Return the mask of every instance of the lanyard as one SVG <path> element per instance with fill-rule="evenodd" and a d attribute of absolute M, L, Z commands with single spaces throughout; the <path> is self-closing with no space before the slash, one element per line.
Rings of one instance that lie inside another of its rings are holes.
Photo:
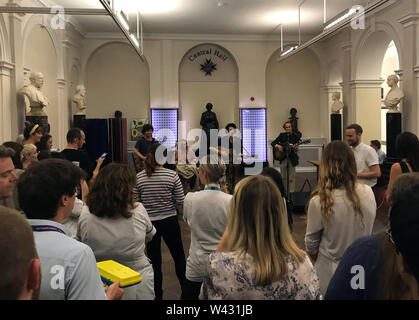
<path fill-rule="evenodd" d="M 58 228 L 53 226 L 43 225 L 35 225 L 37 226 L 32 226 L 32 230 L 35 232 L 58 232 L 64 234 L 66 233 L 62 230 Z"/>
<path fill-rule="evenodd" d="M 212 190 L 221 191 L 221 188 L 217 186 L 212 185 L 209 185 L 205 186 L 204 190 Z"/>

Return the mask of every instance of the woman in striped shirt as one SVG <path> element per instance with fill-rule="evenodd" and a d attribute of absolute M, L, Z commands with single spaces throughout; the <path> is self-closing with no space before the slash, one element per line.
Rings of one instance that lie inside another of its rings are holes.
<path fill-rule="evenodd" d="M 163 238 L 170 251 L 175 263 L 176 274 L 181 287 L 185 278 L 186 261 L 181 236 L 176 207 L 182 205 L 184 200 L 184 194 L 182 185 L 178 175 L 175 171 L 163 168 L 162 164 L 166 161 L 167 151 L 164 146 L 157 143 L 151 146 L 148 150 L 145 161 L 145 169 L 137 174 L 137 181 L 134 191 L 138 201 L 142 203 L 146 209 L 152 223 L 157 231 L 151 242 L 147 244 L 147 253 L 152 262 L 154 273 L 154 283 L 156 300 L 161 300 L 163 295 L 162 287 L 161 254 L 161 236 Z"/>

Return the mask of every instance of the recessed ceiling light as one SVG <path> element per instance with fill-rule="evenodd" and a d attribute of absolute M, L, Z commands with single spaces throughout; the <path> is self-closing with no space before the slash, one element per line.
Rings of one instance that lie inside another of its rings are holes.
<path fill-rule="evenodd" d="M 217 6 L 220 7 L 228 5 L 227 3 L 223 2 L 219 2 L 218 1 Z"/>

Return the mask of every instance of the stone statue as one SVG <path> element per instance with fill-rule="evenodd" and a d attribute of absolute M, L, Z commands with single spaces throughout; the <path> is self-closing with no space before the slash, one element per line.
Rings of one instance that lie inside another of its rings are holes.
<path fill-rule="evenodd" d="M 201 116 L 200 124 L 205 132 L 206 132 L 208 137 L 209 137 L 209 130 L 212 129 L 219 129 L 219 126 L 218 121 L 216 115 L 212 110 L 213 106 L 211 103 L 207 103 L 206 107 L 207 111 L 203 112 Z"/>
<path fill-rule="evenodd" d="M 75 104 L 78 111 L 74 114 L 77 115 L 86 115 L 86 107 L 87 109 L 86 102 L 86 96 L 85 98 L 86 91 L 85 87 L 82 85 L 78 85 L 76 88 L 76 92 L 72 100 L 74 104 Z"/>
<path fill-rule="evenodd" d="M 41 91 L 42 87 L 44 83 L 44 75 L 40 72 L 32 72 L 29 77 L 30 83 L 29 85 L 25 85 L 19 92 L 25 96 L 29 102 L 29 106 L 26 100 L 26 106 L 30 108 L 30 112 L 27 113 L 27 116 L 47 116 L 46 112 L 42 109 L 50 105 L 48 100 Z"/>
<path fill-rule="evenodd" d="M 292 108 L 291 107 L 290 112 L 291 117 L 289 117 L 289 121 L 290 121 L 292 125 L 293 130 L 294 134 L 295 132 L 300 138 L 302 135 L 298 128 L 298 119 L 300 119 L 296 116 L 298 111 L 297 110 L 296 108 Z"/>
<path fill-rule="evenodd" d="M 335 92 L 332 94 L 332 98 L 333 102 L 331 106 L 331 110 L 333 114 L 339 114 L 341 109 L 343 109 L 344 105 L 342 101 L 340 101 L 341 95 L 339 92 Z"/>
<path fill-rule="evenodd" d="M 387 83 L 388 85 L 391 89 L 386 96 L 384 102 L 385 106 L 389 108 L 388 113 L 398 113 L 400 112 L 398 106 L 404 97 L 404 93 L 403 92 L 398 86 L 399 79 L 397 75 L 393 74 L 394 75 L 390 75 L 387 79 Z"/>

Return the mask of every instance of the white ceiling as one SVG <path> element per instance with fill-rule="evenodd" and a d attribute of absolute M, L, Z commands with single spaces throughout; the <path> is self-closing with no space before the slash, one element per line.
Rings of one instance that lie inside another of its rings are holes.
<path fill-rule="evenodd" d="M 115 2 L 117 6 L 121 6 L 131 11 L 139 5 L 143 19 L 144 33 L 173 33 L 190 34 L 269 35 L 274 33 L 279 34 L 278 25 L 283 22 L 284 36 L 298 34 L 298 5 L 303 1 L 297 0 L 136 0 L 120 0 Z M 324 0 L 305 0 L 301 7 L 301 35 L 313 35 L 321 32 L 323 24 L 323 6 Z M 115 23 L 109 17 L 87 16 L 76 16 L 72 18 L 77 20 L 86 32 L 116 32 Z M 344 10 L 357 4 L 366 6 L 367 0 L 327 0 L 327 21 Z M 98 0 L 40 0 L 48 4 L 55 3 L 66 8 L 103 8 Z M 136 30 L 136 15 L 130 13 L 130 25 L 132 29 Z M 217 5 L 221 2 L 222 6 Z"/>

